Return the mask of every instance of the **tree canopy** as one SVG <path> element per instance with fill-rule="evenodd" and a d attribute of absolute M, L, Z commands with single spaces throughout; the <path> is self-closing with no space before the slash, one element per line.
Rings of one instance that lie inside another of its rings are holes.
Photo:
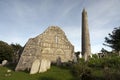
<path fill-rule="evenodd" d="M 18 53 L 22 50 L 22 46 L 21 45 L 16 43 L 17 44 L 13 44 L 13 43 L 9 45 L 9 44 L 3 41 L 0 41 L 0 63 L 4 60 L 8 60 L 9 62 L 13 61 L 12 62 L 16 60 L 16 56 L 19 55 L 17 56 L 21 55 Z"/>
<path fill-rule="evenodd" d="M 105 43 L 108 43 L 103 45 L 106 45 L 110 47 L 114 50 L 116 51 L 120 51 L 120 27 L 116 27 L 118 28 L 114 28 L 114 29 L 111 34 L 110 32 L 108 35 L 108 37 L 105 37 Z"/>
<path fill-rule="evenodd" d="M 12 42 L 11 47 L 13 48 L 14 52 L 16 52 L 22 49 L 22 46 L 21 45 L 16 43 L 17 44 L 13 44 Z"/>
<path fill-rule="evenodd" d="M 12 61 L 13 55 L 13 51 L 12 47 L 5 42 L 1 41 L 0 42 L 0 63 L 4 60 Z"/>
<path fill-rule="evenodd" d="M 21 45 L 16 43 L 17 44 L 13 44 L 12 42 L 11 46 L 14 52 L 13 57 L 13 63 L 17 63 L 19 60 L 20 56 L 22 52 L 21 53 L 22 49 L 22 46 Z"/>

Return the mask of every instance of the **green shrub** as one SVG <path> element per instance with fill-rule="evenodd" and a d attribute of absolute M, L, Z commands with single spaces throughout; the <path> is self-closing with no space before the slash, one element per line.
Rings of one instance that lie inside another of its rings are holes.
<path fill-rule="evenodd" d="M 77 77 L 77 79 L 81 79 L 81 80 L 92 80 L 92 75 L 91 75 L 91 68 L 87 67 L 87 65 L 85 64 L 85 62 L 79 62 L 79 63 L 75 64 L 72 66 L 72 69 L 71 69 L 74 76 Z M 84 64 L 83 64 L 84 63 Z"/>
<path fill-rule="evenodd" d="M 1 41 L 0 42 L 0 63 L 4 60 L 12 61 L 13 57 L 13 50 L 11 46 L 5 42 Z"/>
<path fill-rule="evenodd" d="M 92 58 L 88 61 L 87 65 L 92 68 L 103 68 L 103 59 L 95 58 L 97 59 Z"/>
<path fill-rule="evenodd" d="M 75 76 L 80 80 L 119 80 L 120 78 L 120 57 L 118 56 L 107 56 L 109 57 L 99 58 L 91 58 L 89 61 L 85 62 L 84 59 L 79 59 L 78 63 L 74 64 L 73 63 L 72 69 L 71 69 L 74 76 Z"/>

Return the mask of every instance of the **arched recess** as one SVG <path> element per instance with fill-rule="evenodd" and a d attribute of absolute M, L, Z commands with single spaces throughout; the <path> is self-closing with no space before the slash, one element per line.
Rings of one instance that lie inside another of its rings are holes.
<path fill-rule="evenodd" d="M 55 54 L 60 54 L 58 55 L 64 54 L 64 51 L 61 49 L 57 49 L 55 52 Z"/>
<path fill-rule="evenodd" d="M 53 51 L 49 48 L 43 48 L 42 53 L 53 53 Z"/>

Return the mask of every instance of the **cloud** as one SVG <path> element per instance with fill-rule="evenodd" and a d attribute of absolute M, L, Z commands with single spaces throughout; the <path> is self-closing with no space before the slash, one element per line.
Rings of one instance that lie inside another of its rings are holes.
<path fill-rule="evenodd" d="M 108 33 L 111 33 L 114 27 L 118 27 L 116 26 L 120 25 L 120 23 L 118 23 L 120 20 L 120 18 L 117 16 L 120 16 L 120 9 L 119 11 L 120 4 L 119 6 L 120 1 L 118 0 L 112 0 L 106 1 L 108 0 L 103 0 L 95 1 L 97 0 L 92 0 L 85 4 L 87 8 L 88 15 L 88 19 L 89 23 L 88 21 L 89 25 L 88 23 L 89 27 L 91 36 L 91 46 L 93 50 L 92 51 L 92 52 L 96 52 L 101 50 L 102 47 L 105 47 L 101 44 L 104 43 L 104 39 L 107 35 L 108 37 Z M 108 48 L 106 49 L 110 50 L 112 49 Z"/>
<path fill-rule="evenodd" d="M 99 51 L 99 49 L 103 47 L 102 44 L 104 41 L 104 37 L 106 37 L 108 33 L 109 33 L 114 29 L 112 28 L 116 27 L 120 25 L 120 20 L 119 15 L 120 17 L 120 13 L 119 6 L 120 0 L 75 0 L 28 0 L 9 0 L 0 0 L 0 8 L 1 12 L 0 17 L 0 35 L 0 39 L 2 39 L 9 42 L 9 43 L 13 41 L 21 44 L 25 44 L 25 43 L 28 39 L 29 38 L 34 37 L 43 32 L 48 26 L 52 25 L 56 25 L 62 28 L 65 32 L 67 36 L 71 43 L 73 43 L 75 47 L 75 51 L 80 50 L 81 46 L 81 13 L 83 8 L 85 7 L 88 13 L 88 23 L 90 32 L 91 40 L 91 46 L 93 50 L 93 52 L 95 52 Z M 5 37 L 8 36 L 9 34 L 9 37 Z"/>
<path fill-rule="evenodd" d="M 81 49 L 81 31 L 80 27 L 78 28 L 75 27 L 77 26 L 71 26 L 67 27 L 68 26 L 62 28 L 67 36 L 68 40 L 75 46 L 75 51 L 80 51 Z"/>

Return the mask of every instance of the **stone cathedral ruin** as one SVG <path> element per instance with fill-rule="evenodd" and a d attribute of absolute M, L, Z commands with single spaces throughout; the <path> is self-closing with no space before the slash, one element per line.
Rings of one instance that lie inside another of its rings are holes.
<path fill-rule="evenodd" d="M 30 38 L 26 44 L 23 51 L 20 59 L 17 65 L 15 70 L 17 71 L 22 70 L 26 70 L 26 69 L 30 71 L 30 74 L 34 74 L 38 72 L 40 73 L 43 72 L 48 71 L 46 70 L 50 68 L 51 63 L 64 62 L 72 61 L 73 59 L 74 47 L 68 40 L 65 34 L 59 27 L 55 26 L 50 26 L 52 27 L 48 27 L 48 29 L 43 32 L 43 33 L 39 35 L 34 38 Z"/>
<path fill-rule="evenodd" d="M 43 72 L 47 71 L 47 69 L 49 69 L 51 65 L 51 63 L 59 63 L 64 62 L 73 61 L 74 57 L 74 47 L 68 40 L 65 34 L 59 27 L 55 26 L 51 26 L 41 34 L 37 36 L 34 38 L 30 38 L 26 44 L 23 51 L 20 59 L 17 65 L 15 70 L 17 71 L 20 70 L 26 70 L 26 69 L 30 71 L 30 74 L 34 74 L 38 72 L 40 73 Z M 82 14 L 82 56 L 86 62 L 91 56 L 91 51 L 90 40 L 88 24 L 87 12 L 84 8 Z"/>

